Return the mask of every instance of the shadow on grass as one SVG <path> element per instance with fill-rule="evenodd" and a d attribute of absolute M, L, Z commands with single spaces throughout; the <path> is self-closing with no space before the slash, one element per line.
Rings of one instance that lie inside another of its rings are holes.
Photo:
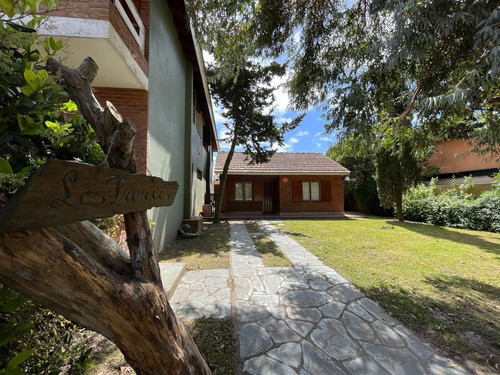
<path fill-rule="evenodd" d="M 311 238 L 311 236 L 301 233 L 297 232 L 282 230 L 282 232 L 290 236 L 300 238 L 305 238 L 303 237 Z"/>
<path fill-rule="evenodd" d="M 411 223 L 388 220 L 386 223 L 404 228 L 420 234 L 424 236 L 430 236 L 455 242 L 461 244 L 467 244 L 479 247 L 481 249 L 499 256 L 500 258 L 500 244 L 486 240 L 479 235 L 454 231 L 449 229 L 450 228 L 420 223 Z"/>
<path fill-rule="evenodd" d="M 229 225 L 226 222 L 217 224 L 204 223 L 204 229 L 200 236 L 192 238 L 179 238 L 168 245 L 162 252 L 158 254 L 159 261 L 167 261 L 186 262 L 188 269 L 212 268 L 229 268 L 229 255 L 231 247 L 231 242 Z M 221 257 L 225 259 L 223 264 L 219 267 L 218 263 Z"/>
<path fill-rule="evenodd" d="M 204 318 L 188 321 L 184 321 L 200 352 L 207 362 L 211 370 L 213 375 L 227 375 L 236 374 L 236 354 L 237 344 L 234 335 L 234 325 L 230 318 L 224 319 Z"/>
<path fill-rule="evenodd" d="M 291 262 L 281 250 L 279 246 L 272 240 L 270 238 L 255 221 L 245 221 L 246 226 L 250 236 L 252 239 L 257 250 L 261 255 L 263 263 L 267 267 L 273 267 L 292 266 Z"/>
<path fill-rule="evenodd" d="M 428 342 L 446 355 L 450 354 L 464 362 L 469 361 L 480 367 L 491 370 L 488 364 L 491 355 L 496 357 L 500 356 L 500 318 L 499 314 L 500 288 L 477 281 L 460 277 L 446 277 L 426 278 L 426 282 L 437 288 L 437 293 L 433 296 L 428 296 L 402 289 L 394 289 L 389 286 L 382 286 L 360 289 L 366 296 L 376 301 L 392 315 L 420 335 L 423 340 Z"/>

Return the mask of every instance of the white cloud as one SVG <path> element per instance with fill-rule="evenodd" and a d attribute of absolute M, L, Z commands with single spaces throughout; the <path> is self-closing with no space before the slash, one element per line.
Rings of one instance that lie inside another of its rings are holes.
<path fill-rule="evenodd" d="M 293 138 L 290 138 L 288 142 L 291 144 L 295 144 L 299 142 L 299 139 L 295 137 L 291 137 Z"/>
<path fill-rule="evenodd" d="M 274 91 L 274 96 L 275 100 L 273 104 L 273 109 L 272 107 L 274 113 L 278 119 L 283 116 L 287 111 L 288 113 L 289 97 L 285 85 L 288 79 L 288 72 L 284 76 L 280 77 L 274 77 L 271 82 L 271 85 L 276 88 Z"/>
<path fill-rule="evenodd" d="M 214 120 L 215 120 L 217 128 L 220 129 L 220 128 L 224 128 L 223 122 L 227 120 L 222 116 L 223 111 L 222 108 L 213 105 Z"/>
<path fill-rule="evenodd" d="M 320 137 L 325 133 L 322 132 L 318 132 L 313 136 L 316 138 Z"/>
<path fill-rule="evenodd" d="M 278 152 L 289 152 L 293 151 L 293 146 L 291 144 L 287 143 L 286 143 L 282 146 L 278 146 L 275 148 L 274 149 Z"/>
<path fill-rule="evenodd" d="M 280 117 L 276 119 L 277 122 L 281 124 L 285 122 L 291 122 L 292 120 L 292 118 L 288 117 Z"/>
<path fill-rule="evenodd" d="M 301 137 L 306 136 L 310 134 L 308 131 L 300 131 L 296 133 L 295 136 L 297 137 Z"/>
<path fill-rule="evenodd" d="M 220 151 L 229 151 L 230 147 L 230 143 L 226 141 L 224 141 L 228 136 L 229 135 L 229 131 L 222 125 L 218 125 L 218 131 L 219 141 Z"/>

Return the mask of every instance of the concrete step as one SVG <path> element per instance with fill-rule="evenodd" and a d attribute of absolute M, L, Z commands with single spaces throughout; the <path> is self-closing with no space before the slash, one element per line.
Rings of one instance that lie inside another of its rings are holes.
<path fill-rule="evenodd" d="M 163 286 L 165 290 L 168 300 L 170 300 L 174 293 L 179 283 L 184 275 L 186 271 L 186 267 L 185 263 L 176 263 L 160 262 L 159 264 Z"/>

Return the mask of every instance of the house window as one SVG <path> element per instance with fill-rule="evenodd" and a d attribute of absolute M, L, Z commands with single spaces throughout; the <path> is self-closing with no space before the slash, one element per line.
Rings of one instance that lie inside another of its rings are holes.
<path fill-rule="evenodd" d="M 320 182 L 318 181 L 303 181 L 302 184 L 302 200 L 305 201 L 320 201 L 321 199 L 320 188 Z"/>
<path fill-rule="evenodd" d="M 252 183 L 246 182 L 241 182 L 239 183 L 235 183 L 235 200 L 238 201 L 252 201 Z"/>

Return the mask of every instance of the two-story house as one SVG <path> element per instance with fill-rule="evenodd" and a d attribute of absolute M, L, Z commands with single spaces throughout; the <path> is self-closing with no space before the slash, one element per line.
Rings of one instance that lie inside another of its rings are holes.
<path fill-rule="evenodd" d="M 146 173 L 179 183 L 179 189 L 172 207 L 151 209 L 148 214 L 157 225 L 153 232 L 156 249 L 160 250 L 175 237 L 183 219 L 197 217 L 213 190 L 212 172 L 213 154 L 218 148 L 217 135 L 201 50 L 197 45 L 187 21 L 184 0 L 61 0 L 58 5 L 50 14 L 50 20 L 40 33 L 64 40 L 66 54 L 59 56 L 68 66 L 77 67 L 86 56 L 91 56 L 100 68 L 94 83 L 95 96 L 103 105 L 106 100 L 112 102 L 120 113 L 134 121 L 138 129 L 135 144 L 138 172 Z"/>

